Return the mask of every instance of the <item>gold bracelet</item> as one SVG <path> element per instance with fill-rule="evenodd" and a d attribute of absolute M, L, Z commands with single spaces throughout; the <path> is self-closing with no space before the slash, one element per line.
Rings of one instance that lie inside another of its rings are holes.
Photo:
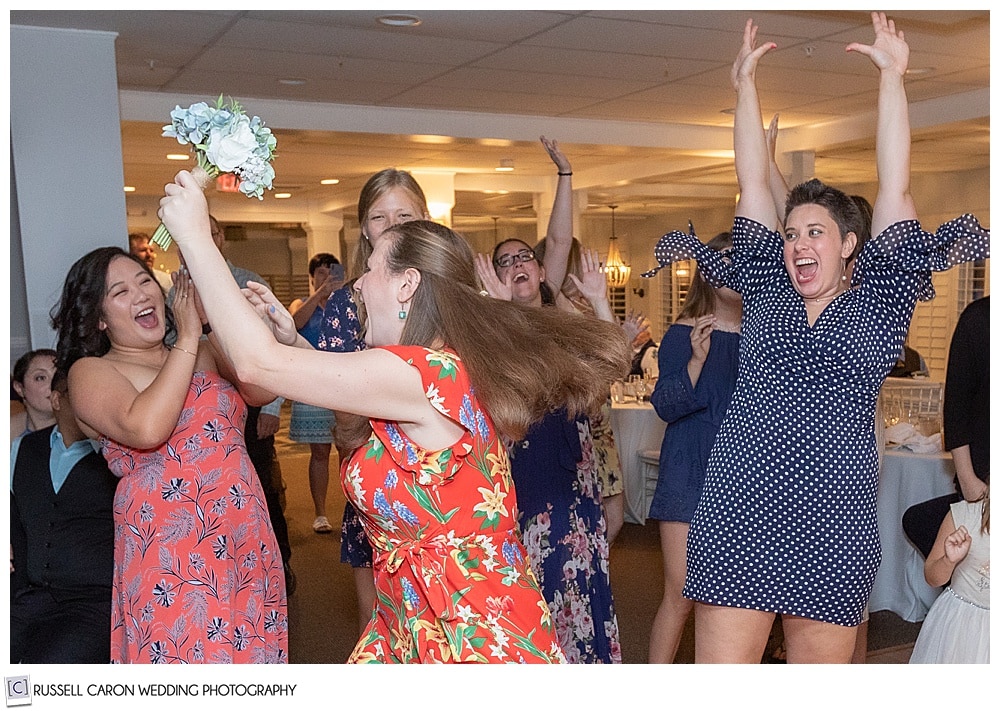
<path fill-rule="evenodd" d="M 175 345 L 172 348 L 189 354 L 197 358 L 197 354 L 195 353 Z"/>

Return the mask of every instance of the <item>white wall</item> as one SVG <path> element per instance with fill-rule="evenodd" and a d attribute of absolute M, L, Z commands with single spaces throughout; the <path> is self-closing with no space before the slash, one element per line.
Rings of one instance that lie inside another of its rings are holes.
<path fill-rule="evenodd" d="M 113 244 L 128 249 L 123 185 L 123 174 L 113 33 L 10 26 L 10 136 L 12 164 L 17 184 L 11 201 L 16 202 L 18 222 L 12 226 L 11 239 L 20 239 L 21 263 L 11 262 L 12 289 L 21 288 L 19 275 L 24 275 L 23 292 L 28 312 L 28 324 L 11 323 L 12 352 L 16 340 L 23 350 L 54 346 L 55 336 L 49 325 L 49 309 L 57 302 L 67 270 L 77 258 L 94 248 Z"/>

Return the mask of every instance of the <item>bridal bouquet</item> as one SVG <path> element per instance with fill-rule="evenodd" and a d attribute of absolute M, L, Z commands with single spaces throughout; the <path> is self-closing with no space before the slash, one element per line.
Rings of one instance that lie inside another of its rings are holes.
<path fill-rule="evenodd" d="M 213 106 L 201 101 L 184 110 L 178 105 L 171 113 L 171 123 L 163 128 L 163 136 L 176 138 L 183 145 L 190 144 L 197 160 L 197 167 L 191 172 L 203 189 L 216 177 L 222 173 L 234 173 L 240 180 L 239 190 L 247 196 L 262 199 L 263 191 L 272 188 L 274 171 L 271 165 L 277 140 L 259 117 L 248 117 L 239 103 L 231 98 L 225 103 L 221 94 Z M 162 222 L 150 239 L 164 249 L 169 248 L 172 238 Z"/>

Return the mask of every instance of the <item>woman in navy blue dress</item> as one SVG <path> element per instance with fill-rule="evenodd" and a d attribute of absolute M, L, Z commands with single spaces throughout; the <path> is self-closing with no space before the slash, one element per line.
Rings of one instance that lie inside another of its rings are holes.
<path fill-rule="evenodd" d="M 756 46 L 756 26 L 749 20 L 731 78 L 737 94 L 734 135 L 740 196 L 733 229 L 734 248 L 732 265 L 681 232 L 664 236 L 656 249 L 660 263 L 694 257 L 710 283 L 732 287 L 743 295 L 742 341 L 736 391 L 712 451 L 702 496 L 689 532 L 684 595 L 696 601 L 696 662 L 759 663 L 776 613 L 781 615 L 789 662 L 849 663 L 881 555 L 876 520 L 878 457 L 874 428 L 877 396 L 902 347 L 917 300 L 934 298 L 931 273 L 989 255 L 989 232 L 969 214 L 949 222 L 934 234 L 922 231 L 909 190 L 909 123 L 904 85 L 909 50 L 904 39 L 884 13 L 873 13 L 874 44 L 849 44 L 846 50 L 868 56 L 880 74 L 876 155 L 879 186 L 872 222 L 873 239 L 862 249 L 850 279 L 845 268 L 863 225 L 860 209 L 847 195 L 814 179 L 791 190 L 782 224 L 770 193 L 768 154 L 755 84 L 757 61 L 776 45 Z"/>
<path fill-rule="evenodd" d="M 695 268 L 691 286 L 677 321 L 667 329 L 658 349 L 659 375 L 650 401 L 661 419 L 668 423 L 660 451 L 659 475 L 648 518 L 658 521 L 664 574 L 664 593 L 650 632 L 649 663 L 672 663 L 685 625 L 695 603 L 682 595 L 686 571 L 686 548 L 689 525 L 701 495 L 709 454 L 732 397 L 736 379 L 740 338 L 741 296 L 732 289 L 711 287 Z M 708 248 L 725 255 L 732 246 L 731 234 L 725 231 L 708 242 Z"/>
<path fill-rule="evenodd" d="M 509 445 L 512 475 L 517 493 L 518 521 L 529 559 L 551 613 L 559 642 L 569 663 L 621 663 L 621 651 L 608 567 L 609 546 L 598 471 L 589 417 L 569 418 L 565 410 L 553 411 L 531 427 L 524 438 Z M 496 245 L 491 258 L 477 254 L 477 273 L 490 296 L 540 308 L 562 308 L 569 318 L 583 318 L 569 300 L 557 298 L 568 270 L 568 258 L 572 248 L 572 168 L 556 142 L 541 138 L 558 171 L 558 186 L 549 225 L 543 265 L 529 245 L 513 238 Z M 614 321 L 607 295 L 607 283 L 595 251 L 585 249 L 581 251 L 582 278 L 573 274 L 569 277 L 594 309 L 594 315 L 602 320 Z"/>

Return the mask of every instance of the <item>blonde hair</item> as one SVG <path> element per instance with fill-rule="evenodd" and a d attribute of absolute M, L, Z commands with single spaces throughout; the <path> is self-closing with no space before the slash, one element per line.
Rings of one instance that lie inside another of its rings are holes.
<path fill-rule="evenodd" d="M 365 272 L 368 259 L 374 249 L 364 230 L 364 225 L 373 204 L 392 189 L 400 188 L 407 192 L 420 207 L 423 215 L 429 212 L 425 195 L 421 187 L 409 172 L 393 168 L 388 168 L 375 173 L 368 179 L 360 192 L 358 206 L 358 218 L 361 228 L 361 234 L 351 259 L 349 279 L 355 279 Z"/>
<path fill-rule="evenodd" d="M 511 440 L 521 439 L 529 427 L 553 409 L 565 407 L 572 416 L 594 412 L 605 400 L 611 382 L 627 373 L 631 363 L 631 349 L 620 327 L 588 317 L 551 309 L 530 307 L 481 295 L 475 270 L 472 249 L 463 237 L 438 223 L 423 220 L 404 223 L 387 230 L 384 237 L 392 240 L 386 254 L 386 265 L 391 274 L 414 268 L 422 275 L 400 338 L 403 345 L 444 346 L 453 348 L 467 368 L 471 382 L 499 431 Z"/>

